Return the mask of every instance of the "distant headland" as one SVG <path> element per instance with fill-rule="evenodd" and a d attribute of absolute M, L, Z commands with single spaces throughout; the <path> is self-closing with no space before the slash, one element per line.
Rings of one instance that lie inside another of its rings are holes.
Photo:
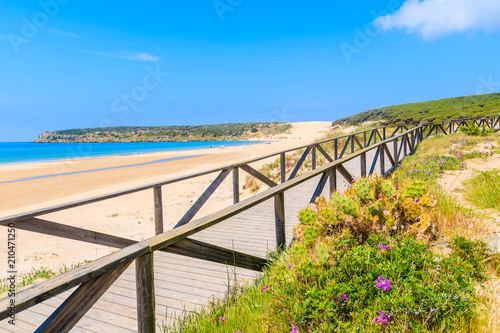
<path fill-rule="evenodd" d="M 269 122 L 258 122 L 254 123 L 232 123 L 212 125 L 184 126 L 133 126 L 100 128 L 78 129 L 62 130 L 51 132 L 45 132 L 39 135 L 38 139 L 33 142 L 37 143 L 73 143 L 77 142 L 94 143 L 125 142 L 168 142 L 191 141 L 223 141 L 255 139 L 276 134 L 286 133 L 291 129 L 292 125 L 287 123 Z"/>

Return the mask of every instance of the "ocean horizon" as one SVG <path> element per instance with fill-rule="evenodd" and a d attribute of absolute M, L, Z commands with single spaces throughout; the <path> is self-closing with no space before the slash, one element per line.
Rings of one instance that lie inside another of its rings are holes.
<path fill-rule="evenodd" d="M 19 164 L 39 162 L 46 162 L 63 160 L 106 156 L 135 155 L 158 152 L 169 151 L 181 151 L 250 145 L 257 143 L 262 143 L 265 141 L 191 141 L 187 142 L 134 142 L 112 143 L 42 143 L 20 142 L 0 142 L 0 165 Z"/>

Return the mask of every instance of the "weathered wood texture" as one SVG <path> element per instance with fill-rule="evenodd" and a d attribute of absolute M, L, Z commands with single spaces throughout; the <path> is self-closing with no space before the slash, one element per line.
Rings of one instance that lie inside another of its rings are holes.
<path fill-rule="evenodd" d="M 149 253 L 139 257 L 135 260 L 136 264 L 136 284 L 137 306 L 138 332 L 141 333 L 151 333 L 155 332 L 155 300 L 154 277 L 154 264 L 153 253 Z"/>
<path fill-rule="evenodd" d="M 162 190 L 160 186 L 158 187 L 154 187 L 153 191 L 154 197 L 154 204 L 155 234 L 157 235 L 163 233 L 163 211 L 162 194 Z"/>

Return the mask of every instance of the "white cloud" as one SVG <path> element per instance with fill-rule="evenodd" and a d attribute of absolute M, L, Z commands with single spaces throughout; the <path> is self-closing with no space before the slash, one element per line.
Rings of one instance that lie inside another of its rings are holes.
<path fill-rule="evenodd" d="M 116 52 L 109 53 L 101 52 L 92 52 L 99 55 L 100 55 L 113 57 L 131 61 L 137 61 L 156 62 L 160 60 L 160 57 L 154 56 L 147 53 L 141 52 L 142 53 L 132 52 L 123 51 L 120 51 Z"/>
<path fill-rule="evenodd" d="M 52 34 L 60 35 L 74 38 L 81 39 L 85 39 L 79 35 L 72 33 L 56 29 L 49 28 L 45 28 L 44 30 Z"/>
<path fill-rule="evenodd" d="M 490 32 L 500 28 L 500 1 L 496 0 L 407 0 L 398 11 L 392 14 L 382 16 L 376 19 L 375 23 L 379 24 L 385 30 L 389 30 L 395 28 L 405 29 L 409 33 L 420 33 L 424 39 L 431 40 L 448 34 L 460 32 L 468 32 L 472 30 L 479 30 Z"/>

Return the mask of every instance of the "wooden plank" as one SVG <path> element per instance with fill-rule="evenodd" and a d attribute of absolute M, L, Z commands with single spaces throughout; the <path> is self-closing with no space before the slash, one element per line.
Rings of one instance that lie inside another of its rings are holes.
<path fill-rule="evenodd" d="M 236 166 L 233 170 L 233 204 L 235 204 L 239 202 L 239 168 L 237 167 Z"/>
<path fill-rule="evenodd" d="M 108 255 L 81 266 L 76 269 L 63 274 L 59 275 L 35 285 L 30 288 L 17 293 L 16 302 L 16 312 L 18 313 L 30 307 L 47 299 L 72 288 L 84 282 L 99 276 L 123 264 L 128 262 L 145 253 L 149 252 L 149 247 L 142 244 L 135 244 L 120 251 Z M 5 298 L 0 300 L 0 320 L 8 318 L 8 311 L 9 299 Z"/>
<path fill-rule="evenodd" d="M 155 226 L 155 234 L 157 235 L 163 233 L 163 227 L 164 229 L 163 220 L 163 210 L 162 195 L 162 191 L 161 187 L 155 187 L 153 188 L 154 192 L 154 210 L 155 218 L 154 216 Z"/>
<path fill-rule="evenodd" d="M 177 228 L 190 222 L 196 214 L 220 185 L 230 172 L 230 168 L 222 171 L 195 203 L 175 226 L 174 228 Z"/>
<path fill-rule="evenodd" d="M 381 176 L 385 175 L 385 152 L 384 148 L 385 144 L 379 147 L 380 159 L 379 163 L 380 167 L 380 174 Z"/>
<path fill-rule="evenodd" d="M 343 157 L 346 150 L 349 145 L 350 141 L 351 141 L 351 137 L 348 137 L 348 138 L 339 156 L 339 158 L 342 158 Z"/>
<path fill-rule="evenodd" d="M 318 144 L 317 147 L 318 151 L 329 161 L 327 162 L 333 162 L 333 160 L 329 155 L 324 149 L 321 145 Z"/>
<path fill-rule="evenodd" d="M 393 133 L 389 135 L 389 138 L 391 138 L 399 131 L 401 127 L 399 126 L 395 127 L 397 128 L 392 132 Z"/>
<path fill-rule="evenodd" d="M 338 158 L 338 139 L 335 139 L 334 142 L 334 157 L 336 161 Z"/>
<path fill-rule="evenodd" d="M 318 198 L 320 196 L 323 191 L 329 176 L 330 172 L 330 170 L 329 170 L 324 173 L 323 174 L 316 188 L 310 201 L 310 203 L 314 203 L 317 197 Z"/>
<path fill-rule="evenodd" d="M 240 252 L 228 249 L 189 238 L 187 238 L 162 249 L 166 252 L 172 253 L 198 259 L 206 260 L 212 262 L 229 265 L 256 271 L 262 271 L 263 267 L 268 263 L 266 259 L 261 258 Z"/>
<path fill-rule="evenodd" d="M 366 147 L 370 146 L 371 144 L 371 142 L 374 136 L 374 131 L 372 130 L 367 144 Z"/>
<path fill-rule="evenodd" d="M 106 291 L 116 280 L 130 264 L 132 262 L 129 261 L 91 280 L 85 282 L 74 292 L 61 305 L 35 332 L 37 333 L 54 332 L 69 332 Z"/>
<path fill-rule="evenodd" d="M 386 144 L 384 144 L 383 147 L 387 156 L 388 157 L 390 162 L 391 162 L 391 163 L 393 167 L 396 163 Z"/>
<path fill-rule="evenodd" d="M 315 170 L 316 168 L 316 155 L 317 157 L 316 152 L 316 145 L 313 145 L 311 149 L 311 158 L 312 170 Z"/>
<path fill-rule="evenodd" d="M 280 156 L 280 175 L 281 183 L 284 183 L 286 180 L 286 157 L 285 153 L 281 153 Z"/>
<path fill-rule="evenodd" d="M 273 187 L 277 185 L 275 182 L 266 177 L 258 171 L 248 165 L 241 165 L 240 168 L 252 176 L 264 183 L 270 187 Z"/>
<path fill-rule="evenodd" d="M 429 131 L 426 136 L 425 138 L 428 138 L 431 134 L 432 136 L 432 133 L 434 129 L 435 125 L 429 125 Z M 406 154 L 405 155 L 406 157 Z"/>
<path fill-rule="evenodd" d="M 352 184 L 354 180 L 353 176 L 352 176 L 342 164 L 338 164 L 340 165 L 337 165 L 337 169 L 342 176 L 350 183 L 348 184 Z"/>
<path fill-rule="evenodd" d="M 76 227 L 37 218 L 32 218 L 32 219 L 16 222 L 16 228 L 19 229 L 65 238 L 96 244 L 120 248 L 124 248 L 138 242 L 131 240 L 94 231 L 92 231 Z"/>
<path fill-rule="evenodd" d="M 311 146 L 309 146 L 305 151 L 301 157 L 298 162 L 288 179 L 289 180 L 294 179 L 297 174 L 300 168 L 304 162 L 308 155 L 311 150 Z"/>
<path fill-rule="evenodd" d="M 404 142 L 404 138 L 402 138 L 400 146 L 398 152 L 398 160 L 401 155 L 402 151 L 402 150 L 405 145 Z M 403 157 L 404 159 L 404 156 Z"/>
<path fill-rule="evenodd" d="M 373 160 L 369 173 L 369 175 L 372 175 L 374 171 L 376 163 L 377 162 L 380 151 L 380 146 L 376 148 L 378 149 L 377 150 L 375 155 L 373 159 Z"/>
<path fill-rule="evenodd" d="M 148 253 L 135 259 L 136 265 L 136 283 L 137 305 L 138 333 L 155 333 L 155 299 L 154 276 L 154 264 L 153 253 Z"/>
<path fill-rule="evenodd" d="M 414 148 L 412 141 L 409 139 L 408 134 L 405 135 L 406 141 L 407 142 L 410 149 L 410 153 L 411 152 L 415 149 Z"/>
<path fill-rule="evenodd" d="M 355 135 L 353 137 L 355 142 L 356 142 L 359 148 L 361 149 L 365 148 L 363 146 Z M 354 150 L 351 151 L 354 152 Z"/>
<path fill-rule="evenodd" d="M 395 161 L 396 163 L 394 164 L 398 164 L 399 162 L 398 144 L 398 140 L 396 138 L 393 142 L 393 153 L 395 154 L 394 158 L 395 156 Z"/>
<path fill-rule="evenodd" d="M 364 153 L 360 155 L 361 159 L 360 158 L 360 163 L 361 177 L 366 177 L 366 153 Z"/>
<path fill-rule="evenodd" d="M 333 167 L 330 172 L 330 193 L 336 192 L 337 188 L 337 176 L 336 167 Z"/>
<path fill-rule="evenodd" d="M 275 218 L 276 240 L 276 244 L 278 250 L 286 248 L 286 243 L 285 220 L 285 214 L 284 197 L 284 193 L 280 193 L 274 197 L 275 203 Z"/>

